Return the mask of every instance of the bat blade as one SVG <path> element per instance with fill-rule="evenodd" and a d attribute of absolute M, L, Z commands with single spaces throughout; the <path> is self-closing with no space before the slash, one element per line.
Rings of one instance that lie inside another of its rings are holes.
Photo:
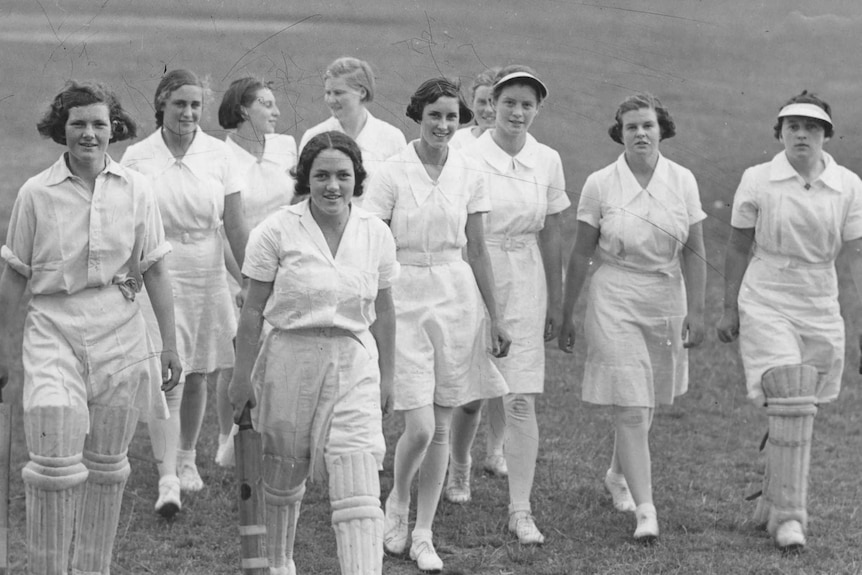
<path fill-rule="evenodd" d="M 8 541 L 9 527 L 9 478 L 11 459 L 11 446 L 12 412 L 11 405 L 7 403 L 2 403 L 2 397 L 0 397 L 0 575 L 6 575 L 9 571 Z"/>
<path fill-rule="evenodd" d="M 269 570 L 266 549 L 266 527 L 264 517 L 264 497 L 261 470 L 262 453 L 261 436 L 252 426 L 249 409 L 246 407 L 238 424 L 239 430 L 234 438 L 238 487 L 239 528 L 240 534 L 242 571 L 243 575 L 269 575 Z"/>

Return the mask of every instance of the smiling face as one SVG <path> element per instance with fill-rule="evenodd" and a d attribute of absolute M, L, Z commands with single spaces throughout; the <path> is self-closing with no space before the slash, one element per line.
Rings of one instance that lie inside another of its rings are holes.
<path fill-rule="evenodd" d="M 499 130 L 501 134 L 513 138 L 525 137 L 539 110 L 539 103 L 536 91 L 532 86 L 525 84 L 511 84 L 503 87 L 494 105 L 496 111 L 495 130 Z"/>
<path fill-rule="evenodd" d="M 822 146 L 829 139 L 825 137 L 825 129 L 821 123 L 809 117 L 797 116 L 783 117 L 779 140 L 785 145 L 785 152 L 791 163 L 818 161 L 822 154 Z"/>
<path fill-rule="evenodd" d="M 326 217 L 336 217 L 344 214 L 348 211 L 355 187 L 355 177 L 353 163 L 349 156 L 342 151 L 330 148 L 322 150 L 313 161 L 309 173 L 309 187 L 312 210 Z"/>
<path fill-rule="evenodd" d="M 435 148 L 445 148 L 459 126 L 459 102 L 457 98 L 448 96 L 442 96 L 435 101 L 427 104 L 423 108 L 420 126 L 420 145 Z"/>
<path fill-rule="evenodd" d="M 626 155 L 629 159 L 644 161 L 652 163 L 659 151 L 660 133 L 660 127 L 655 110 L 651 108 L 641 108 L 625 112 L 621 117 L 622 137 Z"/>
<path fill-rule="evenodd" d="M 492 91 L 490 86 L 480 86 L 475 89 L 472 106 L 477 125 L 483 131 L 494 127 L 496 116 L 492 103 Z"/>
<path fill-rule="evenodd" d="M 266 88 L 262 88 L 256 92 L 254 99 L 250 106 L 243 107 L 246 119 L 255 134 L 270 134 L 276 132 L 276 125 L 280 112 L 278 108 L 272 91 Z"/>
<path fill-rule="evenodd" d="M 71 108 L 65 126 L 65 133 L 70 165 L 73 173 L 78 174 L 81 169 L 94 169 L 101 170 L 104 165 L 106 149 L 111 138 L 110 114 L 107 105 L 102 102 L 90 105 Z"/>
<path fill-rule="evenodd" d="M 363 88 L 356 89 L 349 84 L 346 78 L 342 77 L 330 77 L 325 79 L 325 103 L 329 108 L 333 116 L 341 121 L 355 117 L 364 107 L 363 101 L 367 95 Z"/>
<path fill-rule="evenodd" d="M 201 87 L 194 85 L 184 85 L 173 91 L 163 105 L 164 116 L 163 121 L 163 128 L 176 135 L 183 136 L 193 133 L 196 129 L 201 115 L 202 107 L 203 91 Z"/>

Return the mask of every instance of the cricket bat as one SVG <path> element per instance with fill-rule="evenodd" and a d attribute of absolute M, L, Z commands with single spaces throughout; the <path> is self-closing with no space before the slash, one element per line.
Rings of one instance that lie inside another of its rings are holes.
<path fill-rule="evenodd" d="M 243 575 L 269 575 L 269 567 L 266 550 L 266 534 L 264 493 L 261 473 L 262 451 L 260 434 L 253 429 L 249 408 L 245 407 L 238 424 L 238 431 L 234 438 L 238 489 L 239 526 L 241 547 L 241 566 Z"/>
<path fill-rule="evenodd" d="M 2 390 L 0 390 L 0 575 L 6 575 L 9 571 L 8 539 L 9 527 L 9 514 L 8 510 L 9 496 L 9 478 L 11 459 L 11 446 L 12 412 L 10 404 L 2 402 Z"/>

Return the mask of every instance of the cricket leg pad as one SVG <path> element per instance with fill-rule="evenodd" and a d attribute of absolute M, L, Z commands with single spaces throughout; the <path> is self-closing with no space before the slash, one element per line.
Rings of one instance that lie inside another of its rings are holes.
<path fill-rule="evenodd" d="M 28 572 L 32 575 L 62 575 L 67 572 L 68 554 L 72 538 L 76 504 L 83 484 L 87 478 L 88 472 L 82 461 L 82 453 L 87 432 L 87 415 L 65 407 L 47 407 L 28 410 L 24 415 L 25 434 L 31 459 L 22 470 L 22 476 L 25 484 L 28 562 Z"/>
<path fill-rule="evenodd" d="M 137 409 L 126 407 L 114 407 L 95 405 L 90 408 L 90 431 L 84 446 L 83 461 L 90 472 L 82 496 L 79 500 L 76 521 L 75 548 L 72 565 L 74 574 L 109 574 L 112 553 L 122 502 L 124 487 L 131 471 L 127 455 L 128 448 L 136 429 L 139 413 Z"/>
<path fill-rule="evenodd" d="M 330 497 L 332 509 L 332 523 L 335 534 L 342 575 L 378 575 L 382 572 L 384 515 L 380 505 L 380 489 L 376 460 L 371 453 L 362 452 L 342 455 L 328 458 Z"/>
<path fill-rule="evenodd" d="M 769 533 L 775 537 L 784 522 L 797 521 L 803 534 L 807 526 L 807 492 L 813 424 L 817 409 L 815 393 L 818 377 L 816 368 L 806 365 L 793 365 L 774 368 L 764 374 L 762 384 L 767 403 L 767 413 L 769 421 L 768 458 L 769 480 L 767 486 L 767 500 L 770 506 L 767 527 Z M 776 537 L 776 543 L 781 544 Z"/>
<path fill-rule="evenodd" d="M 302 499 L 305 493 L 305 482 L 298 487 L 283 490 L 264 484 L 264 493 L 267 533 L 266 545 L 269 563 L 272 573 L 291 575 L 296 572 L 293 557 L 293 552 L 300 509 Z"/>

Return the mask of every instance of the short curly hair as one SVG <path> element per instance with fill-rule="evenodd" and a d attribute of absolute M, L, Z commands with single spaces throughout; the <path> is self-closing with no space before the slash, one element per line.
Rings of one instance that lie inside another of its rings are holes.
<path fill-rule="evenodd" d="M 457 99 L 459 107 L 459 124 L 466 124 L 472 121 L 474 115 L 460 91 L 460 86 L 457 82 L 444 77 L 440 77 L 427 80 L 421 84 L 411 97 L 405 115 L 417 123 L 421 123 L 424 109 L 426 105 L 436 102 L 440 97 L 452 97 Z"/>
<path fill-rule="evenodd" d="M 344 77 L 348 85 L 357 90 L 361 89 L 365 89 L 365 97 L 360 100 L 364 103 L 369 103 L 373 101 L 375 90 L 375 76 L 369 63 L 363 60 L 351 57 L 341 57 L 332 62 L 327 68 L 323 78 L 335 78 Z"/>
<path fill-rule="evenodd" d="M 655 111 L 660 130 L 660 140 L 671 138 L 676 134 L 675 124 L 668 110 L 662 104 L 659 99 L 651 94 L 645 92 L 632 95 L 623 100 L 618 107 L 615 116 L 615 122 L 608 128 L 608 134 L 615 143 L 623 144 L 622 133 L 622 116 L 629 111 L 635 111 L 641 109 L 652 109 Z"/>
<path fill-rule="evenodd" d="M 310 139 L 307 144 L 303 147 L 296 165 L 290 172 L 295 181 L 294 191 L 297 198 L 310 194 L 310 173 L 314 160 L 322 151 L 330 149 L 341 151 L 349 157 L 353 164 L 355 185 L 353 197 L 360 197 L 363 192 L 363 184 L 368 174 L 362 165 L 362 155 L 359 147 L 354 140 L 342 132 L 334 131 L 328 131 L 317 135 Z"/>
<path fill-rule="evenodd" d="M 154 100 L 154 105 L 156 125 L 159 129 L 163 126 L 164 112 L 163 108 L 170 96 L 172 92 L 186 85 L 198 86 L 205 92 L 205 86 L 201 81 L 193 72 L 183 69 L 176 69 L 168 72 L 162 77 L 156 89 Z"/>
<path fill-rule="evenodd" d="M 50 138 L 55 142 L 62 145 L 66 145 L 65 127 L 69 116 L 69 110 L 76 107 L 87 106 L 95 104 L 105 104 L 108 108 L 111 130 L 110 143 L 136 137 L 137 133 L 137 125 L 133 118 L 123 109 L 115 93 L 105 85 L 95 82 L 79 82 L 71 79 L 65 85 L 63 89 L 54 99 L 50 105 L 48 110 L 37 124 L 37 130 L 40 135 Z"/>
<path fill-rule="evenodd" d="M 273 83 L 264 81 L 251 77 L 245 77 L 233 81 L 228 88 L 223 97 L 218 110 L 218 120 L 221 127 L 225 129 L 233 129 L 246 120 L 242 108 L 251 106 L 254 102 L 258 92 L 263 89 L 272 90 Z"/>
<path fill-rule="evenodd" d="M 782 105 L 779 110 L 791 104 L 798 103 L 806 103 L 815 105 L 823 109 L 830 118 L 832 117 L 831 106 L 826 102 L 813 93 L 810 93 L 804 89 L 801 93 L 791 98 Z M 830 124 L 822 120 L 815 118 L 810 118 L 814 121 L 821 125 L 824 130 L 824 137 L 831 138 L 834 133 L 834 127 Z M 784 117 L 779 117 L 773 129 L 775 139 L 780 139 Z"/>

